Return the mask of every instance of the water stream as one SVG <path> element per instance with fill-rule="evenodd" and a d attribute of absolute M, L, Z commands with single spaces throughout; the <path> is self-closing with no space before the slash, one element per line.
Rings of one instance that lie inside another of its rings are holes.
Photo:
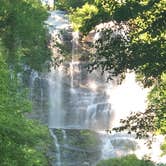
<path fill-rule="evenodd" d="M 58 142 L 58 140 L 55 134 L 54 135 L 54 131 L 51 129 L 50 128 L 50 133 L 54 140 L 55 145 L 57 153 L 56 151 L 56 160 L 55 165 L 57 166 L 61 166 L 61 155 L 60 146 Z"/>

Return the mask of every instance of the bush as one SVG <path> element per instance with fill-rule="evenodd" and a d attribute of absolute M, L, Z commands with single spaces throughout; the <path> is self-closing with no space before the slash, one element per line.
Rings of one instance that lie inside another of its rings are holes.
<path fill-rule="evenodd" d="M 81 7 L 83 8 L 78 8 L 71 14 L 70 15 L 70 19 L 73 25 L 72 25 L 74 30 L 77 31 L 79 31 L 82 26 L 83 28 L 86 22 L 87 21 L 91 19 L 92 17 L 98 13 L 98 8 L 94 5 L 87 3 L 86 4 Z"/>
<path fill-rule="evenodd" d="M 130 155 L 120 158 L 115 158 L 107 160 L 104 160 L 100 162 L 99 163 L 97 166 L 154 166 L 156 165 L 152 162 L 148 160 L 142 160 L 136 159 L 138 158 L 134 155 Z"/>

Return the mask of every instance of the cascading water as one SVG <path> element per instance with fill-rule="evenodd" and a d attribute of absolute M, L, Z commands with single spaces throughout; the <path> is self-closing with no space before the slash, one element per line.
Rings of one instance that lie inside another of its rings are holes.
<path fill-rule="evenodd" d="M 38 77 L 39 78 L 38 72 L 34 71 L 32 71 L 30 77 L 30 98 L 32 102 L 33 98 L 33 91 L 35 90 L 33 90 L 35 87 L 35 81 Z"/>
<path fill-rule="evenodd" d="M 122 102 L 118 98 L 115 102 L 114 99 L 118 93 L 119 98 L 123 93 L 129 93 L 122 90 L 126 88 L 121 88 L 121 92 L 118 91 L 119 88 L 125 86 L 125 82 L 120 86 L 112 84 L 112 88 L 109 83 L 103 83 L 103 79 L 98 72 L 88 73 L 85 68 L 85 62 L 78 61 L 79 32 L 76 32 L 71 34 L 72 51 L 71 49 L 72 58 L 71 62 L 67 62 L 56 69 L 53 67 L 48 75 L 49 85 L 49 126 L 51 134 L 54 139 L 56 148 L 56 161 L 55 165 L 62 166 L 67 166 L 71 165 L 78 166 L 89 165 L 91 166 L 96 165 L 96 161 L 104 158 L 118 156 L 121 154 L 125 153 L 126 149 L 120 149 L 119 144 L 124 145 L 123 136 L 119 137 L 116 141 L 118 141 L 118 146 L 112 139 L 113 136 L 109 134 L 103 134 L 96 132 L 92 134 L 89 130 L 99 131 L 111 128 L 113 116 L 116 111 L 122 111 L 118 109 L 117 101 Z M 55 42 L 61 36 L 60 32 L 66 28 L 70 29 L 70 25 L 66 20 L 65 13 L 58 11 L 53 11 L 46 22 L 49 26 L 52 42 Z M 57 52 L 56 48 L 52 47 L 54 57 L 59 52 Z M 96 144 L 93 145 L 90 140 L 91 138 L 96 139 Z M 130 110 L 135 109 L 132 106 L 133 104 L 128 103 L 131 107 Z M 137 103 L 142 105 L 141 101 L 137 101 Z M 59 131 L 56 133 L 56 129 L 63 129 Z M 126 144 L 130 142 L 126 139 Z M 82 141 L 86 143 L 82 146 Z M 127 85 L 132 87 L 129 82 Z M 76 160 L 73 162 L 73 157 Z M 123 109 L 126 111 L 127 107 Z M 54 43 L 50 44 L 54 46 Z M 130 144 L 128 148 L 130 149 Z"/>
<path fill-rule="evenodd" d="M 45 78 L 45 74 L 44 73 L 40 73 L 34 70 L 33 70 L 28 66 L 23 66 L 23 72 L 21 73 L 19 73 L 19 78 L 21 82 L 25 85 L 29 87 L 30 91 L 29 96 L 29 98 L 32 102 L 32 109 L 36 111 L 32 112 L 31 112 L 27 115 L 29 118 L 36 119 L 40 120 L 42 123 L 46 124 L 48 120 L 48 114 L 46 110 L 47 110 L 47 104 L 46 104 L 48 99 L 47 92 L 47 86 L 48 88 L 47 82 Z"/>
<path fill-rule="evenodd" d="M 57 166 L 61 166 L 61 157 L 60 146 L 58 142 L 58 140 L 55 134 L 54 135 L 54 131 L 51 129 L 50 128 L 50 133 L 54 140 L 55 146 L 57 151 L 56 154 L 56 160 L 57 160 L 55 164 Z"/>
<path fill-rule="evenodd" d="M 100 74 L 96 71 L 89 74 L 85 67 L 87 62 L 78 61 L 78 55 L 80 52 L 79 47 L 79 32 L 72 33 L 70 24 L 64 11 L 51 11 L 50 16 L 46 22 L 51 37 L 50 44 L 53 54 L 53 58 L 57 58 L 59 54 L 57 47 L 54 46 L 56 42 L 65 42 L 72 45 L 68 47 L 72 47 L 71 52 L 72 57 L 70 62 L 65 62 L 56 68 L 53 66 L 50 72 L 44 76 L 46 78 L 40 78 L 40 100 L 43 101 L 47 98 L 49 99 L 45 102 L 48 104 L 48 108 L 45 107 L 43 103 L 41 103 L 40 108 L 49 110 L 48 125 L 50 129 L 50 133 L 54 140 L 56 154 L 53 166 L 95 166 L 98 160 L 120 156 L 132 153 L 136 150 L 137 144 L 133 137 L 127 135 L 109 134 L 103 131 L 119 125 L 119 119 L 124 118 L 132 111 L 144 111 L 146 106 L 145 102 L 147 91 L 143 90 L 135 81 L 135 77 L 133 73 L 128 73 L 126 78 L 120 86 L 112 82 L 106 84 Z M 35 87 L 35 82 L 40 75 L 33 73 L 31 75 L 31 89 L 33 95 Z M 43 84 L 42 83 L 43 79 L 48 87 L 48 97 Z M 98 33 L 95 37 L 96 38 L 100 37 Z"/>
<path fill-rule="evenodd" d="M 74 72 L 79 72 L 78 66 L 79 64 L 79 62 L 75 61 L 75 58 L 78 54 L 78 47 L 79 41 L 78 43 L 79 37 L 79 32 L 73 32 L 72 35 L 72 39 L 73 37 L 72 42 L 72 59 L 70 63 L 70 69 L 71 83 L 71 91 L 74 91 Z M 78 68 L 75 68 L 76 67 Z"/>
<path fill-rule="evenodd" d="M 54 128 L 56 125 L 56 128 L 63 128 L 64 121 L 63 123 L 64 118 L 62 102 L 62 70 L 60 65 L 58 72 L 53 67 L 49 75 L 49 99 L 50 103 L 49 116 L 49 128 Z"/>

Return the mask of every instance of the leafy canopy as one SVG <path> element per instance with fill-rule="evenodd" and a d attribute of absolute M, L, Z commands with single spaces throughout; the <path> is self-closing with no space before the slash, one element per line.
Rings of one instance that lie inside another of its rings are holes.
<path fill-rule="evenodd" d="M 15 73 L 10 71 L 7 64 L 4 62 L 4 58 L 0 53 L 0 92 L 1 90 L 0 97 L 0 140 L 1 144 L 0 153 L 0 160 L 2 166 L 14 166 L 12 165 L 18 166 L 20 165 L 25 166 L 29 166 L 34 165 L 38 166 L 45 165 L 49 164 L 45 156 L 46 150 L 48 149 L 47 145 L 49 138 L 48 132 L 46 128 L 41 126 L 36 122 L 29 120 L 27 120 L 23 114 L 31 109 L 30 103 L 27 98 L 27 94 L 23 88 L 17 80 Z M 46 141 L 45 145 L 42 141 Z"/>
<path fill-rule="evenodd" d="M 50 52 L 47 47 L 46 30 L 44 26 L 44 22 L 47 18 L 48 15 L 45 9 L 41 5 L 40 1 L 36 0 L 14 0 L 16 1 L 8 0 L 1 0 L 0 3 L 1 8 L 0 9 L 0 38 L 6 50 L 6 54 L 8 63 L 13 67 L 17 65 L 24 64 L 28 65 L 37 70 L 41 70 L 45 61 L 50 60 Z"/>
<path fill-rule="evenodd" d="M 142 160 L 136 159 L 138 158 L 134 155 L 130 155 L 123 157 L 119 158 L 115 158 L 107 160 L 100 161 L 98 165 L 97 163 L 97 166 L 154 166 L 155 164 L 150 161 L 146 160 Z"/>
<path fill-rule="evenodd" d="M 49 58 L 49 50 L 47 49 L 47 45 L 45 37 L 46 33 L 45 29 L 43 26 L 43 21 L 47 18 L 47 14 L 40 4 L 38 0 L 1 0 L 0 3 L 0 69 L 0 166 L 33 166 L 31 165 L 39 166 L 44 166 L 48 165 L 48 161 L 46 157 L 46 153 L 48 149 L 49 137 L 48 131 L 46 127 L 42 126 L 37 122 L 28 119 L 24 116 L 25 112 L 31 111 L 31 105 L 28 99 L 27 90 L 26 91 L 18 80 L 17 75 L 15 70 L 17 66 L 26 64 L 36 69 L 40 70 L 43 66 L 44 62 Z"/>

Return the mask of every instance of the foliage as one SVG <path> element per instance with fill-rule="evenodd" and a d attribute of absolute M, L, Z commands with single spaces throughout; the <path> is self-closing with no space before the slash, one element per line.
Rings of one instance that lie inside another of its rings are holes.
<path fill-rule="evenodd" d="M 45 62 L 50 59 L 50 53 L 47 47 L 46 34 L 46 30 L 44 27 L 44 22 L 48 15 L 45 9 L 41 5 L 40 1 L 36 0 L 1 0 L 0 3 L 0 69 L 0 166 L 33 166 L 31 165 L 39 166 L 44 166 L 48 165 L 48 160 L 46 154 L 48 150 L 49 140 L 50 140 L 47 128 L 35 121 L 29 120 L 24 116 L 25 113 L 31 110 L 31 104 L 28 99 L 28 95 L 27 90 L 23 88 L 17 77 L 16 68 L 26 64 L 35 69 L 41 70 Z"/>
<path fill-rule="evenodd" d="M 0 38 L 3 44 L 6 49 L 7 60 L 10 64 L 10 65 L 14 67 L 21 64 L 26 64 L 37 70 L 41 70 L 43 66 L 43 63 L 50 59 L 50 53 L 48 47 L 47 49 L 46 30 L 44 27 L 44 20 L 46 20 L 48 15 L 45 9 L 41 5 L 41 3 L 37 0 L 17 0 L 13 1 L 9 0 L 1 0 L 0 3 L 1 8 L 0 9 Z"/>
<path fill-rule="evenodd" d="M 132 29 L 130 33 L 131 35 L 131 50 L 133 53 L 133 60 L 137 61 L 133 63 L 133 67 L 136 71 L 137 72 L 142 74 L 144 78 L 142 79 L 146 86 L 146 80 L 150 81 L 153 83 L 155 79 L 159 80 L 163 72 L 165 72 L 166 68 L 165 59 L 166 61 L 166 51 L 165 53 L 166 48 L 165 37 L 166 39 L 165 33 L 166 35 L 166 23 L 165 19 L 166 7 L 166 2 L 164 1 L 154 1 L 154 3 L 150 3 L 150 2 L 146 5 L 145 6 L 149 8 L 145 10 L 133 20 L 131 22 L 132 25 L 137 27 Z"/>
<path fill-rule="evenodd" d="M 38 123 L 34 121 L 28 120 L 24 117 L 24 113 L 30 110 L 31 108 L 30 104 L 27 98 L 26 92 L 22 88 L 17 80 L 15 73 L 10 71 L 7 64 L 4 61 L 4 57 L 0 56 L 0 92 L 1 90 L 0 97 L 0 141 L 1 145 L 0 152 L 0 156 L 1 166 L 20 166 L 18 165 L 27 166 L 33 166 L 31 165 L 39 166 L 43 165 L 45 166 L 49 164 L 45 156 L 46 152 L 48 149 L 49 136 L 48 133 L 47 128 L 42 126 Z M 46 143 L 42 142 L 46 141 Z"/>
<path fill-rule="evenodd" d="M 92 56 L 95 61 L 91 62 L 95 65 L 96 63 L 101 66 L 104 71 L 113 71 L 113 74 L 120 74 L 126 72 L 127 69 L 134 70 L 141 75 L 142 80 L 144 84 L 148 86 L 151 85 L 156 78 L 161 76 L 161 74 L 166 70 L 165 65 L 166 66 L 165 62 L 166 58 L 165 53 L 166 48 L 165 39 L 165 31 L 166 23 L 164 19 L 164 12 L 166 7 L 166 3 L 162 1 L 157 3 L 151 4 L 151 8 L 144 5 L 145 10 L 140 9 L 140 11 L 134 12 L 134 6 L 132 12 L 136 13 L 133 20 L 133 14 L 129 15 L 131 16 L 126 20 L 129 22 L 122 22 L 118 25 L 123 24 L 124 26 L 129 28 L 129 30 L 123 32 L 126 33 L 126 36 L 120 35 L 115 35 L 115 33 L 112 29 L 102 29 L 102 39 L 99 39 L 96 43 L 96 50 L 97 48 L 96 54 Z M 113 17 L 117 18 L 117 21 L 125 21 L 124 16 L 120 13 L 123 13 L 123 6 L 120 8 L 118 8 L 119 13 L 118 18 L 116 17 L 117 13 L 116 10 L 113 14 Z M 122 31 L 125 27 L 121 27 L 120 30 Z M 113 59 L 114 62 L 109 62 Z M 106 61 L 103 63 L 103 59 Z M 124 4 L 127 6 L 128 3 Z M 157 25 L 161 25 L 160 27 Z M 112 36 L 116 36 L 113 38 Z M 118 22 L 115 23 L 118 24 Z"/>
<path fill-rule="evenodd" d="M 96 26 L 94 25 L 96 25 L 101 22 L 106 21 L 110 19 L 110 12 L 112 8 L 111 7 L 113 6 L 107 5 L 110 4 L 109 0 L 107 4 L 106 6 L 104 1 L 92 0 L 94 1 L 89 1 L 83 5 L 79 7 L 75 8 L 77 9 L 75 10 L 70 11 L 70 19 L 73 25 L 73 29 L 76 31 L 80 31 L 84 34 L 86 34 Z"/>
<path fill-rule="evenodd" d="M 161 0 L 161 1 L 156 0 L 152 1 L 146 0 L 137 1 L 133 0 L 126 0 L 125 2 L 109 1 L 97 1 L 97 0 L 85 5 L 81 8 L 77 8 L 71 15 L 71 20 L 75 26 L 74 26 L 76 30 L 81 30 L 81 32 L 86 33 L 92 29 L 97 23 L 99 23 L 110 20 L 114 20 L 115 24 L 119 25 L 120 31 L 124 30 L 125 36 L 121 34 L 115 35 L 117 29 L 113 30 L 114 27 L 101 29 L 102 38 L 97 41 L 95 46 L 97 50 L 93 56 L 92 54 L 92 62 L 94 66 L 101 66 L 104 71 L 113 71 L 115 75 L 125 72 L 127 69 L 134 70 L 141 75 L 142 80 L 144 84 L 148 86 L 153 83 L 154 79 L 161 76 L 161 75 L 165 70 L 165 49 L 166 51 L 165 44 L 165 33 L 166 26 L 165 15 L 166 5 L 165 1 Z M 101 17 L 105 16 L 104 19 L 100 19 L 100 15 Z M 92 13 L 88 15 L 87 10 Z M 96 8 L 94 14 L 93 12 L 94 7 Z M 129 28 L 125 31 L 125 27 Z M 92 3 L 93 8 L 90 8 Z M 111 59 L 115 62 L 110 62 Z"/>
<path fill-rule="evenodd" d="M 90 1 L 92 0 L 56 0 L 55 3 L 56 10 L 57 9 L 69 11 L 77 8 L 79 7 L 82 7 L 85 3 Z"/>
<path fill-rule="evenodd" d="M 69 12 L 71 23 L 72 21 L 74 31 L 80 31 L 86 34 L 94 27 L 99 23 L 104 21 L 108 21 L 110 18 L 110 14 L 118 3 L 117 2 L 116 0 L 111 1 L 111 2 L 108 0 L 74 0 L 56 0 L 55 3 L 56 8 L 61 10 L 65 10 L 68 12 Z"/>
<path fill-rule="evenodd" d="M 98 10 L 95 5 L 93 5 L 86 3 L 86 4 L 81 7 L 83 8 L 78 8 L 70 15 L 70 19 L 72 20 L 74 30 L 77 31 L 81 28 L 80 27 L 84 26 L 87 20 L 90 19 L 90 18 L 98 13 Z"/>
<path fill-rule="evenodd" d="M 136 132 L 138 138 L 145 137 L 152 135 L 159 132 L 160 133 L 165 134 L 166 124 L 166 84 L 165 80 L 166 76 L 165 74 L 166 68 L 166 23 L 165 19 L 166 7 L 166 1 L 147 1 L 149 0 L 141 1 L 137 1 L 129 0 L 123 3 L 116 7 L 112 14 L 112 16 L 115 20 L 111 22 L 114 25 L 106 28 L 101 29 L 100 35 L 101 37 L 96 42 L 95 46 L 96 52 L 90 57 L 92 62 L 90 66 L 90 70 L 95 70 L 93 69 L 100 68 L 104 72 L 110 73 L 110 77 L 120 75 L 118 74 L 123 74 L 128 70 L 134 70 L 138 75 L 137 79 L 142 82 L 146 86 L 153 86 L 148 98 L 149 99 L 147 111 L 144 113 L 134 113 L 125 120 L 122 120 L 122 126 L 118 129 L 114 129 L 119 131 L 127 129 L 129 133 Z"/>
<path fill-rule="evenodd" d="M 128 131 L 128 134 L 135 133 L 136 133 L 136 138 L 140 139 L 143 138 L 151 138 L 151 137 L 154 133 L 156 131 L 156 127 L 154 126 L 155 120 L 155 114 L 149 109 L 150 110 L 146 110 L 143 114 L 142 112 L 137 112 L 139 113 L 132 112 L 130 116 L 129 116 L 125 119 L 123 119 L 119 122 L 121 122 L 121 126 L 113 129 L 114 130 L 118 132 L 120 132 L 126 130 Z M 150 142 L 147 143 L 151 143 L 152 140 L 149 139 Z"/>
<path fill-rule="evenodd" d="M 152 111 L 155 112 L 156 116 L 156 126 L 158 130 L 159 133 L 166 134 L 166 74 L 162 74 L 160 82 L 157 83 L 155 87 L 154 87 L 149 95 L 149 104 L 151 108 Z"/>
<path fill-rule="evenodd" d="M 101 68 L 102 72 L 106 72 L 110 73 L 110 77 L 112 76 L 116 76 L 125 72 L 126 72 L 128 67 L 129 67 L 130 63 L 129 60 L 130 62 L 129 56 L 127 56 L 125 55 L 129 53 L 128 48 L 129 42 L 128 44 L 126 36 L 123 36 L 119 34 L 118 35 L 114 35 L 115 32 L 111 29 L 107 29 L 101 32 L 100 34 L 101 36 L 95 43 L 95 47 L 96 51 L 95 54 L 91 55 L 90 57 L 90 61 L 89 70 L 92 71 L 96 69 L 97 68 Z M 117 27 L 115 23 L 114 27 L 115 26 L 116 27 L 120 30 L 120 27 Z"/>
<path fill-rule="evenodd" d="M 166 138 L 164 142 L 161 146 L 161 150 L 163 151 L 162 155 L 166 155 Z"/>
<path fill-rule="evenodd" d="M 125 130 L 127 129 L 129 134 L 133 132 L 136 133 L 136 137 L 139 138 L 150 138 L 155 134 L 166 134 L 166 76 L 164 73 L 161 77 L 161 79 L 152 89 L 148 97 L 149 99 L 149 105 L 147 110 L 143 113 L 131 113 L 131 115 L 125 119 L 121 120 L 121 127 L 115 128 L 112 130 L 121 131 Z M 163 144 L 162 149 L 165 154 L 165 144 Z"/>
<path fill-rule="evenodd" d="M 96 165 L 98 166 L 154 166 L 155 164 L 150 161 L 145 160 L 141 160 L 137 159 L 138 158 L 134 155 L 130 155 L 120 158 L 115 158 L 107 160 L 102 160 L 104 161 L 98 162 L 100 163 Z"/>

